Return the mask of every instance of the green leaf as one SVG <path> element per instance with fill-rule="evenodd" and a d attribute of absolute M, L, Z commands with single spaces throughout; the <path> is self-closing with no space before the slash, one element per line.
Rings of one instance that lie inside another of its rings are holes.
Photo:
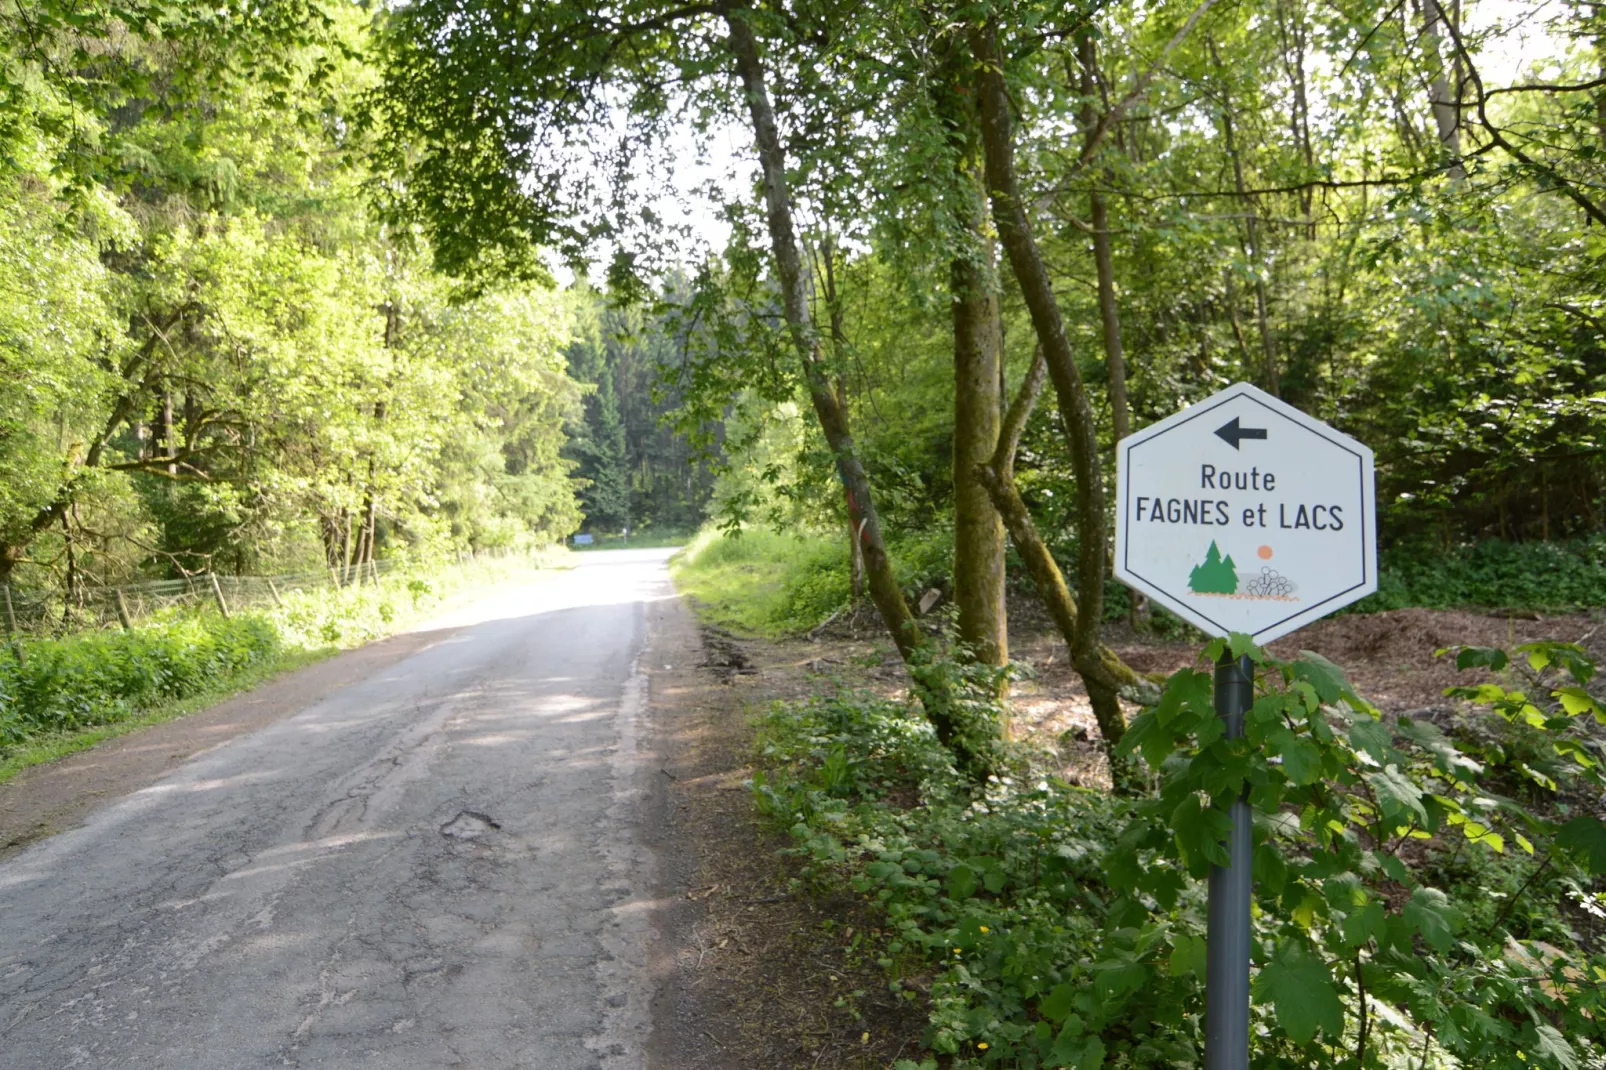
<path fill-rule="evenodd" d="M 1248 724 L 1272 724 L 1278 722 L 1288 708 L 1288 699 L 1283 693 L 1269 693 L 1256 699 L 1245 717 Z"/>
<path fill-rule="evenodd" d="M 1593 875 L 1599 876 L 1606 875 L 1606 822 L 1589 816 L 1582 816 L 1565 823 L 1556 835 L 1555 843 L 1558 847 L 1578 852 L 1583 856 L 1586 866 Z"/>
<path fill-rule="evenodd" d="M 1182 934 L 1174 937 L 1170 962 L 1170 975 L 1176 977 L 1191 973 L 1201 978 L 1205 975 L 1207 946 L 1205 939 L 1201 936 Z"/>
<path fill-rule="evenodd" d="M 1566 713 L 1570 716 L 1575 716 L 1588 712 L 1599 712 L 1601 708 L 1600 704 L 1581 687 L 1565 687 L 1556 691 L 1555 695 L 1561 703 Z"/>
<path fill-rule="evenodd" d="M 947 877 L 946 886 L 949 896 L 957 900 L 967 899 L 974 895 L 980 880 L 978 872 L 968 864 L 960 863 L 950 870 Z"/>
<path fill-rule="evenodd" d="M 1552 641 L 1540 641 L 1518 645 L 1515 649 L 1528 655 L 1530 664 L 1536 672 L 1553 664 L 1560 666 L 1579 684 L 1587 684 L 1596 672 L 1596 665 L 1582 646 L 1577 644 Z"/>
<path fill-rule="evenodd" d="M 1371 902 L 1354 910 L 1345 917 L 1341 930 L 1345 945 L 1350 948 L 1361 947 L 1374 938 L 1381 942 L 1386 931 L 1387 916 L 1384 906 L 1377 902 Z"/>
<path fill-rule="evenodd" d="M 1233 658 L 1241 658 L 1248 655 L 1257 663 L 1265 661 L 1265 654 L 1262 648 L 1256 644 L 1249 634 L 1233 632 L 1228 636 L 1228 646 Z"/>
<path fill-rule="evenodd" d="M 1450 905 L 1445 892 L 1432 888 L 1418 888 L 1401 911 L 1403 919 L 1420 934 L 1429 945 L 1441 953 L 1448 951 L 1453 942 L 1454 934 L 1463 922 L 1462 914 Z"/>
<path fill-rule="evenodd" d="M 1331 704 L 1353 694 L 1349 682 L 1339 667 L 1321 655 L 1311 651 L 1301 651 L 1300 658 L 1293 664 L 1294 679 L 1305 680 L 1311 684 L 1322 703 Z"/>
<path fill-rule="evenodd" d="M 1064 1022 L 1074 1007 L 1074 999 L 1077 993 L 1077 988 L 1069 983 L 1062 983 L 1055 986 L 1038 1004 L 1038 1011 L 1045 1018 L 1055 1022 Z"/>
<path fill-rule="evenodd" d="M 1069 1070 L 1098 1070 L 1103 1066 L 1106 1053 L 1105 1045 L 1097 1035 L 1083 1039 L 1079 1027 L 1074 1035 L 1067 1035 L 1068 1029 L 1062 1032 L 1056 1040 L 1052 1053 L 1054 1063 Z"/>
<path fill-rule="evenodd" d="M 1282 747 L 1282 763 L 1284 772 L 1294 784 L 1303 785 L 1314 783 L 1322 777 L 1322 757 L 1320 749 L 1313 743 L 1307 740 L 1294 738 Z"/>
<path fill-rule="evenodd" d="M 1483 772 L 1483 765 L 1463 755 L 1437 726 L 1427 721 L 1418 721 L 1402 717 L 1396 723 L 1395 730 L 1400 736 L 1433 755 L 1438 768 L 1447 775 L 1458 776 L 1458 770 L 1472 774 Z M 1459 779 L 1467 779 L 1464 775 Z"/>
<path fill-rule="evenodd" d="M 1387 766 L 1391 761 L 1398 762 L 1398 755 L 1394 748 L 1392 734 L 1382 722 L 1374 719 L 1367 718 L 1356 721 L 1350 728 L 1349 736 L 1352 747 L 1371 756 L 1381 766 Z"/>
<path fill-rule="evenodd" d="M 1422 802 L 1423 791 L 1399 770 L 1398 766 L 1391 764 L 1380 772 L 1369 774 L 1365 778 L 1376 794 L 1383 809 L 1385 819 L 1398 821 L 1405 817 L 1415 818 L 1418 824 L 1425 827 L 1428 823 L 1427 814 Z"/>
<path fill-rule="evenodd" d="M 1224 866 L 1230 861 L 1226 845 L 1232 829 L 1231 820 L 1228 815 L 1212 807 L 1203 807 L 1196 796 L 1190 795 L 1172 812 L 1170 824 L 1175 833 L 1178 846 L 1190 863 L 1190 870 L 1196 869 L 1195 861 L 1202 857 L 1206 862 Z"/>
<path fill-rule="evenodd" d="M 1463 671 L 1475 667 L 1484 667 L 1497 672 L 1505 668 L 1509 663 L 1509 658 L 1504 650 L 1497 648 L 1475 647 L 1462 647 L 1456 657 L 1456 668 Z"/>
<path fill-rule="evenodd" d="M 1186 708 L 1197 710 L 1211 710 L 1213 701 L 1213 681 L 1209 675 L 1192 669 L 1183 669 L 1173 674 L 1169 679 L 1160 700 L 1153 709 L 1154 715 L 1161 725 L 1167 725 Z"/>
<path fill-rule="evenodd" d="M 1343 1023 L 1343 1008 L 1336 985 L 1325 962 L 1313 955 L 1298 941 L 1284 941 L 1279 945 L 1275 958 L 1255 976 L 1253 988 L 1257 1001 L 1272 1003 L 1280 1026 L 1297 1043 L 1302 1045 L 1311 1042 L 1319 1028 L 1329 1037 L 1340 1036 Z"/>
<path fill-rule="evenodd" d="M 1579 1063 L 1576 1054 L 1559 1031 L 1549 1024 L 1540 1024 L 1536 1028 L 1538 1038 L 1534 1052 L 1541 1058 L 1552 1062 L 1563 1070 L 1578 1070 Z"/>

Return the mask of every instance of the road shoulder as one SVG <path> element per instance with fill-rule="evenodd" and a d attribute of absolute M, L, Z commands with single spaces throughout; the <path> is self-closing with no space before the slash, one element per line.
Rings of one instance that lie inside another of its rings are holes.
<path fill-rule="evenodd" d="M 885 1066 L 915 1050 L 924 1023 L 923 1008 L 894 998 L 868 950 L 883 939 L 862 903 L 843 895 L 815 894 L 796 879 L 787 837 L 760 824 L 750 787 L 754 715 L 776 698 L 793 696 L 811 653 L 792 644 L 740 640 L 700 625 L 682 599 L 655 605 L 649 667 L 650 700 L 664 801 L 647 833 L 659 858 L 659 938 L 653 962 L 657 990 L 647 1064 L 649 1070 L 732 1070 Z"/>
<path fill-rule="evenodd" d="M 333 693 L 358 682 L 445 639 L 458 629 L 451 627 L 397 634 L 273 679 L 200 712 L 123 735 L 57 760 L 25 769 L 0 787 L 0 859 L 8 857 L 31 843 L 82 824 L 92 813 L 124 796 L 154 784 L 193 757 L 299 711 Z"/>

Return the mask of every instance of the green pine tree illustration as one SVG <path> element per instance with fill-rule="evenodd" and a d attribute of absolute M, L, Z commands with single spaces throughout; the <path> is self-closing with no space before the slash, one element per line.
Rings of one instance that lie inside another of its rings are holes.
<path fill-rule="evenodd" d="M 1203 594 L 1233 594 L 1237 593 L 1238 581 L 1235 565 L 1230 555 L 1223 558 L 1214 539 L 1207 552 L 1204 562 L 1193 569 L 1190 574 L 1189 587 L 1193 592 Z"/>

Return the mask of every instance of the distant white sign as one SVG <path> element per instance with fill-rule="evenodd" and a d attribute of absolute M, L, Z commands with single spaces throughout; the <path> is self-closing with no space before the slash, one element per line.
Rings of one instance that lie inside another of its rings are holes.
<path fill-rule="evenodd" d="M 1120 446 L 1115 576 L 1210 634 L 1247 633 L 1261 643 L 1283 636 L 1377 590 L 1374 459 L 1371 449 L 1251 385 L 1242 382 L 1124 439 Z"/>

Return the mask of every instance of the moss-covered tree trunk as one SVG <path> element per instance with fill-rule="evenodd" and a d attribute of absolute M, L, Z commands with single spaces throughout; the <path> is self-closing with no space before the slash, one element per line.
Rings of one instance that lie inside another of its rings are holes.
<path fill-rule="evenodd" d="M 1079 545 L 1077 575 L 1078 612 L 1071 632 L 1071 660 L 1086 686 L 1096 718 L 1109 746 L 1126 725 L 1117 694 L 1122 682 L 1106 663 L 1100 633 L 1103 611 L 1103 587 L 1107 575 L 1105 494 L 1092 406 L 1073 353 L 1043 257 L 1035 239 L 1015 171 L 1011 106 L 1005 82 L 995 20 L 989 20 L 970 29 L 989 195 L 996 227 L 1031 318 L 1065 427 L 1076 486 L 1075 512 Z"/>
<path fill-rule="evenodd" d="M 955 231 L 960 237 L 950 263 L 950 293 L 954 347 L 954 425 L 952 455 L 955 539 L 953 581 L 960 637 L 980 662 L 1001 667 L 1008 660 L 1007 613 L 1005 603 L 1005 534 L 1003 522 L 978 474 L 978 467 L 990 460 L 997 446 L 1002 411 L 1001 352 L 998 300 L 991 239 L 985 232 L 987 214 L 977 118 L 962 45 L 955 47 L 933 92 L 938 111 L 943 117 L 954 153 Z"/>
<path fill-rule="evenodd" d="M 850 526 L 858 535 L 870 596 L 905 661 L 912 660 L 923 639 L 897 581 L 884 541 L 869 480 L 852 438 L 848 416 L 835 393 L 812 318 L 795 225 L 784 154 L 757 42 L 742 10 L 726 6 L 719 9 L 729 31 L 728 41 L 743 86 L 764 181 L 768 228 L 781 288 L 784 313 L 819 424 L 834 456 L 844 489 Z M 940 704 L 927 704 L 943 741 L 952 738 L 954 727 Z"/>
<path fill-rule="evenodd" d="M 976 476 L 989 493 L 1048 612 L 1069 648 L 1074 650 L 1080 631 L 1078 607 L 1056 560 L 1040 536 L 1014 481 L 1013 464 L 1018 444 L 1044 382 L 1046 367 L 1040 347 L 1003 421 L 993 458 L 977 467 Z M 1110 764 L 1113 784 L 1122 792 L 1137 785 L 1135 771 L 1114 754 L 1127 726 L 1117 704 L 1112 712 L 1110 705 L 1094 705 L 1094 712 Z M 1154 686 L 1125 664 L 1113 651 L 1101 644 L 1097 647 L 1103 673 L 1120 690 L 1139 691 Z"/>

